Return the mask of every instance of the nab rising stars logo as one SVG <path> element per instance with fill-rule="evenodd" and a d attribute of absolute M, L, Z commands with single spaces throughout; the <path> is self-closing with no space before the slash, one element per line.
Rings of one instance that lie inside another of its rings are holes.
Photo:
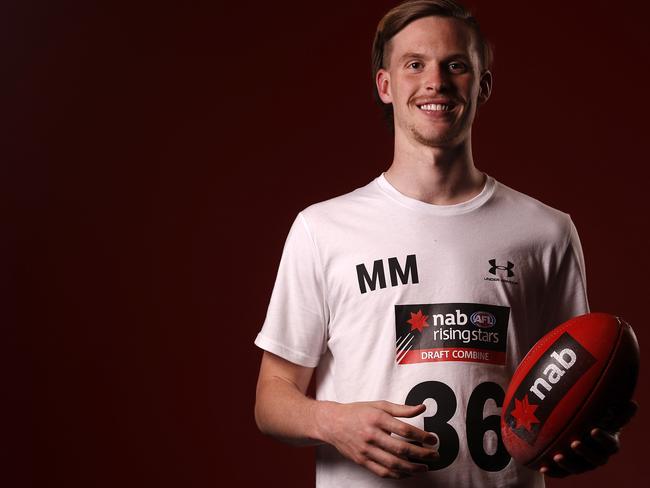
<path fill-rule="evenodd" d="M 505 356 L 509 315 L 510 309 L 502 306 L 470 303 L 440 303 L 436 304 L 395 304 L 396 352 L 396 363 L 402 365 L 426 362 L 451 361 L 467 361 L 501 365 L 505 364 Z"/>

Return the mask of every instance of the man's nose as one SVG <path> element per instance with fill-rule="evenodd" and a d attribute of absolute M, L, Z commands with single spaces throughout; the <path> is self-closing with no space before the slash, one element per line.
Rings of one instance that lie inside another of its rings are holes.
<path fill-rule="evenodd" d="M 442 68 L 438 66 L 429 66 L 426 72 L 425 81 L 425 87 L 427 90 L 440 91 L 447 87 L 448 81 L 446 74 Z"/>

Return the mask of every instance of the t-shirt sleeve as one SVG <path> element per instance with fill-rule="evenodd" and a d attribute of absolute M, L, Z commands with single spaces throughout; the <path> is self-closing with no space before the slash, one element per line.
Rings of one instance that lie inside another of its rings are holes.
<path fill-rule="evenodd" d="M 568 223 L 568 235 L 564 250 L 560 256 L 559 265 L 555 276 L 551 277 L 550 286 L 545 298 L 543 316 L 547 331 L 572 318 L 589 312 L 589 307 L 587 293 L 585 265 L 583 252 L 577 230 L 572 220 L 567 215 Z"/>
<path fill-rule="evenodd" d="M 284 246 L 275 282 L 264 323 L 255 340 L 257 346 L 301 366 L 313 367 L 317 365 L 326 345 L 328 315 L 325 297 L 324 278 L 318 251 L 304 215 L 300 212 L 292 224 Z"/>

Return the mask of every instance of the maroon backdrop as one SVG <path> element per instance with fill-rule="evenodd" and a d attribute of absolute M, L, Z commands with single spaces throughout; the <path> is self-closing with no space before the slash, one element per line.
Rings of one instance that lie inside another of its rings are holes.
<path fill-rule="evenodd" d="M 370 44 L 377 21 L 394 2 L 201 2 L 20 1 L 5 1 L 0 8 L 2 132 L 3 262 L 0 372 L 3 389 L 0 481 L 11 487 L 209 487 L 234 477 L 243 486 L 280 482 L 287 487 L 310 486 L 313 476 L 313 451 L 284 446 L 259 434 L 253 420 L 254 391 L 260 354 L 252 342 L 263 321 L 284 240 L 295 214 L 309 204 L 361 187 L 389 166 L 393 146 L 371 97 Z M 543 6 L 522 1 L 469 1 L 495 46 L 494 95 L 480 113 L 473 133 L 476 165 L 503 182 L 573 215 L 585 250 L 591 309 L 622 314 L 635 328 L 643 350 L 649 339 L 645 321 L 649 270 L 645 168 L 649 77 L 646 43 L 647 4 L 614 11 L 610 1 L 575 1 Z M 637 395 L 642 410 L 624 434 L 622 452 L 600 471 L 548 485 L 598 487 L 643 479 L 643 431 L 648 432 L 648 370 L 644 362 Z"/>

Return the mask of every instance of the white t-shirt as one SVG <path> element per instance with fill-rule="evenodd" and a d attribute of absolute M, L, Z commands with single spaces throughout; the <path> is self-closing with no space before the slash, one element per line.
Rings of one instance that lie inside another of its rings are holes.
<path fill-rule="evenodd" d="M 259 347 L 302 366 L 316 367 L 316 399 L 343 402 L 383 400 L 416 405 L 424 402 L 428 409 L 421 415 L 404 421 L 434 433 L 438 437 L 440 460 L 427 472 L 399 482 L 381 478 L 341 456 L 331 445 L 317 447 L 316 486 L 320 488 L 375 487 L 545 486 L 542 475 L 513 462 L 501 444 L 498 424 L 504 392 L 515 369 L 530 347 L 547 331 L 570 318 L 588 312 L 583 255 L 577 232 L 569 216 L 488 177 L 480 194 L 463 203 L 443 206 L 429 204 L 403 195 L 386 180 L 383 173 L 368 184 L 349 193 L 307 207 L 297 215 L 286 240 L 265 321 L 255 342 Z"/>

